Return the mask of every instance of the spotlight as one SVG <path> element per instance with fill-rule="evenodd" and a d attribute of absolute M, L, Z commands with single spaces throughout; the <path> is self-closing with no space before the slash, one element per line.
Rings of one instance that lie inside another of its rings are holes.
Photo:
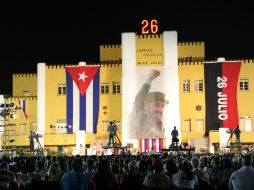
<path fill-rule="evenodd" d="M 69 130 L 71 128 L 73 127 L 70 125 L 68 125 Z"/>
<path fill-rule="evenodd" d="M 17 117 L 17 115 L 15 114 L 10 114 L 10 118 L 16 119 Z"/>
<path fill-rule="evenodd" d="M 23 108 L 20 106 L 15 106 L 15 110 L 19 110 Z"/>
<path fill-rule="evenodd" d="M 50 128 L 54 128 L 54 126 L 52 125 L 50 125 Z"/>
<path fill-rule="evenodd" d="M 8 114 L 9 115 L 8 111 L 7 110 L 4 110 L 0 113 L 1 117 L 5 118 Z"/>

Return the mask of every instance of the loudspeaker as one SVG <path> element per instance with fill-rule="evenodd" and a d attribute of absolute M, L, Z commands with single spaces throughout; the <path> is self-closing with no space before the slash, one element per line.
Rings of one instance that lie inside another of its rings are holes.
<path fill-rule="evenodd" d="M 90 144 L 85 144 L 85 148 L 90 148 Z"/>

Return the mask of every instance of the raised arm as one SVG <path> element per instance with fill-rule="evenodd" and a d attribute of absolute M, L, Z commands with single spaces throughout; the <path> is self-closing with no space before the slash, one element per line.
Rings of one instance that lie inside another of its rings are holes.
<path fill-rule="evenodd" d="M 160 75 L 160 71 L 158 70 L 152 70 L 149 75 L 147 79 L 137 94 L 135 98 L 135 103 L 137 112 L 138 112 L 144 109 L 144 105 L 145 101 L 150 89 L 152 81 L 157 77 Z"/>

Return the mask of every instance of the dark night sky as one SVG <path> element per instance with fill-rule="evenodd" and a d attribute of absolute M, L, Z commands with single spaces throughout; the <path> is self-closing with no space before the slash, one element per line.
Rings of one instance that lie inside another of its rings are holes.
<path fill-rule="evenodd" d="M 81 61 L 94 62 L 99 61 L 99 44 L 121 44 L 121 32 L 135 32 L 140 33 L 141 29 L 141 19 L 156 19 L 159 21 L 159 32 L 174 30 L 178 31 L 178 41 L 204 41 L 206 50 L 206 59 L 208 60 L 223 56 L 227 59 L 252 59 L 254 56 L 254 40 L 253 13 L 251 3 L 247 1 L 241 1 L 241 4 L 224 1 L 220 1 L 211 3 L 205 3 L 205 1 L 195 1 L 192 4 L 188 1 L 177 1 L 178 3 L 170 4 L 163 0 L 164 6 L 159 5 L 159 0 L 152 3 L 147 2 L 132 3 L 127 1 L 132 5 L 124 6 L 124 11 L 122 5 L 124 1 L 117 1 L 117 4 L 109 1 L 102 3 L 64 4 L 18 4 L 6 6 L 4 19 L 0 24 L 1 28 L 0 43 L 0 94 L 12 94 L 12 88 L 11 79 L 13 73 L 23 73 L 36 72 L 36 64 L 39 62 L 45 62 L 49 64 L 72 64 Z"/>

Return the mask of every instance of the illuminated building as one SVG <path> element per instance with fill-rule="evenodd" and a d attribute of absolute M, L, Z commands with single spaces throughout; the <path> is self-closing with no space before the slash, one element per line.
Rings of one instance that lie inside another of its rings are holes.
<path fill-rule="evenodd" d="M 65 65 L 45 65 L 45 105 L 45 129 L 38 130 L 37 122 L 40 116 L 37 105 L 38 97 L 37 80 L 38 76 L 35 74 L 13 74 L 13 92 L 12 97 L 7 99 L 7 102 L 14 102 L 19 105 L 19 100 L 25 100 L 26 110 L 28 117 L 25 118 L 23 112 L 18 112 L 18 116 L 15 122 L 16 126 L 5 127 L 5 131 L 9 128 L 15 129 L 15 142 L 16 146 L 29 146 L 29 141 L 28 136 L 30 131 L 41 131 L 44 135 L 42 142 L 44 147 L 56 149 L 58 145 L 66 147 L 68 152 L 72 152 L 72 148 L 76 143 L 76 138 L 75 134 L 66 134 L 66 94 Z M 180 103 L 180 121 L 179 128 L 181 132 L 181 142 L 186 143 L 196 142 L 207 142 L 209 147 L 215 143 L 219 143 L 219 135 L 218 131 L 210 131 L 209 136 L 209 142 L 205 138 L 204 134 L 205 130 L 205 107 L 204 74 L 205 46 L 204 42 L 181 42 L 177 44 L 178 50 L 179 101 Z M 84 144 L 92 144 L 95 142 L 106 144 L 108 140 L 107 125 L 110 120 L 115 120 L 119 126 L 118 134 L 122 141 L 122 63 L 122 45 L 100 45 L 100 63 L 85 63 L 88 64 L 101 64 L 100 77 L 100 111 L 98 125 L 96 134 L 86 134 L 85 140 Z M 239 77 L 237 93 L 239 120 L 240 129 L 242 130 L 241 143 L 254 143 L 253 134 L 252 118 L 254 118 L 254 112 L 251 105 L 254 105 L 253 91 L 254 85 L 252 81 L 254 70 L 253 60 L 241 60 L 242 64 Z M 161 64 L 162 56 L 162 47 L 161 47 L 163 35 L 144 35 L 136 36 L 136 41 L 144 46 L 152 46 L 156 53 L 152 61 L 156 64 Z M 165 148 L 168 146 L 164 143 Z M 142 58 L 137 57 L 137 60 Z"/>

